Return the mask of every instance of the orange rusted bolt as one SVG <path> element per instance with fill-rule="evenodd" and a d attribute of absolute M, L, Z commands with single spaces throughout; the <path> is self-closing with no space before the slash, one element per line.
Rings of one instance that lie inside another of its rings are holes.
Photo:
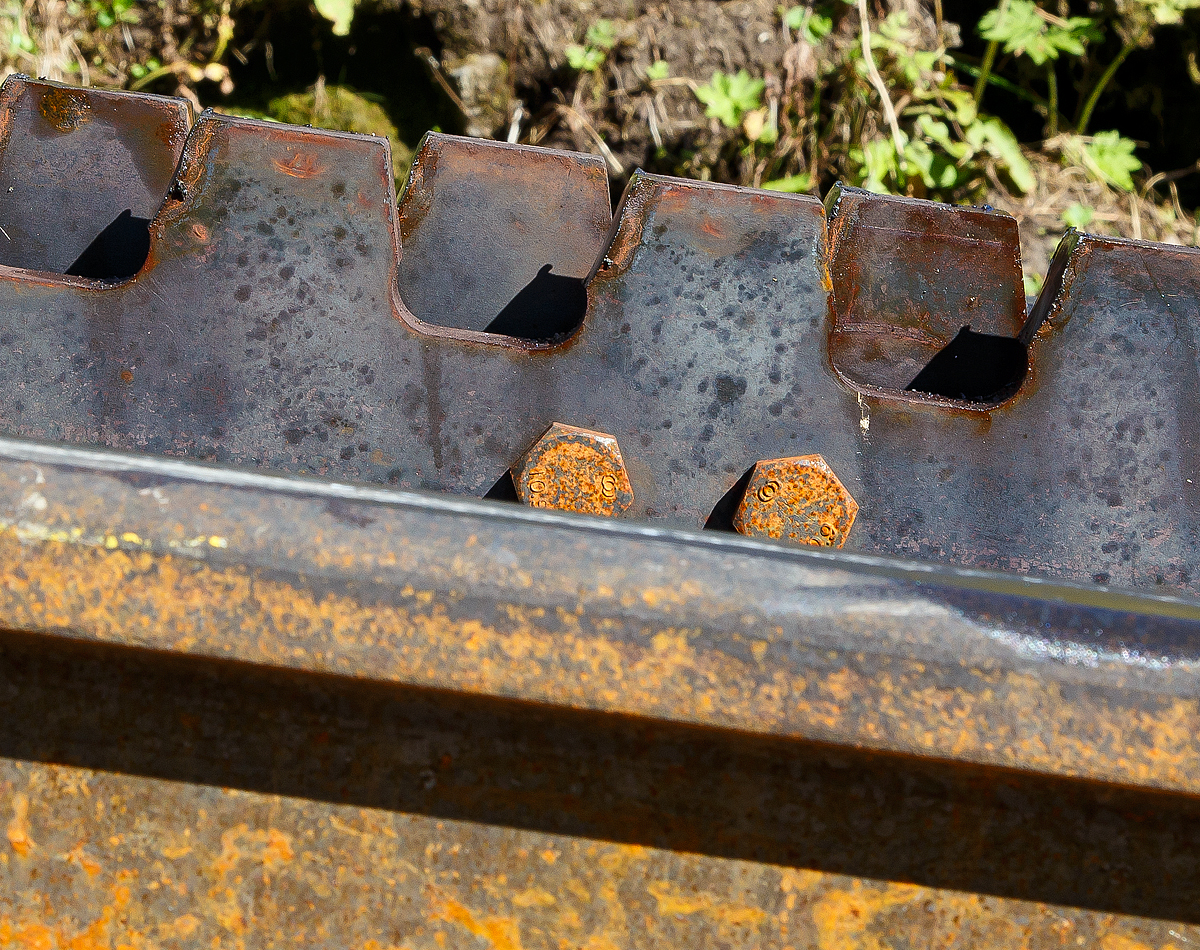
<path fill-rule="evenodd" d="M 513 469 L 513 480 L 519 500 L 526 505 L 583 513 L 613 516 L 626 511 L 633 503 L 633 492 L 616 438 L 599 432 L 554 422 Z"/>
<path fill-rule="evenodd" d="M 820 454 L 804 456 L 760 461 L 755 465 L 733 521 L 734 529 L 751 537 L 787 538 L 798 543 L 841 547 L 846 541 L 858 511 L 858 505 Z"/>

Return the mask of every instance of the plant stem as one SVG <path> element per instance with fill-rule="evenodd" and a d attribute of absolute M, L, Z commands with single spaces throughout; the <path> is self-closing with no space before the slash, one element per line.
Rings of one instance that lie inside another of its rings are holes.
<path fill-rule="evenodd" d="M 1046 100 L 998 75 L 993 74 L 986 77 L 987 84 L 997 87 L 1037 106 L 1046 107 Z M 946 56 L 949 64 L 973 77 L 983 76 L 981 68 L 974 66 L 967 62 L 960 56 Z"/>
<path fill-rule="evenodd" d="M 991 40 L 988 45 L 983 59 L 974 90 L 974 101 L 978 109 L 983 97 L 999 46 L 999 40 Z M 998 10 L 996 28 L 999 29 L 1008 10 L 1009 0 L 1001 0 Z"/>
<path fill-rule="evenodd" d="M 890 127 L 898 161 L 904 165 L 904 140 L 900 131 L 895 111 L 885 83 L 876 66 L 871 47 L 871 38 L 866 0 L 858 0 L 858 10 L 860 19 L 862 52 L 868 71 L 869 79 L 880 97 L 885 119 Z"/>
<path fill-rule="evenodd" d="M 1046 138 L 1054 138 L 1058 133 L 1058 89 L 1055 62 L 1052 58 L 1047 63 L 1048 98 L 1047 103 L 1047 131 Z"/>
<path fill-rule="evenodd" d="M 1147 27 L 1138 36 L 1126 43 L 1101 76 L 1094 87 L 1080 112 L 1076 127 L 1076 132 L 1081 135 L 1085 134 L 1095 107 L 1104 89 L 1124 60 L 1140 43 L 1148 31 Z"/>

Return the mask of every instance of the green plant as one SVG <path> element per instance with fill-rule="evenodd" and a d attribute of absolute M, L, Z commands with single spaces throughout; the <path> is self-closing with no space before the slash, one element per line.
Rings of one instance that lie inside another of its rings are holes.
<path fill-rule="evenodd" d="M 139 80 L 143 78 L 147 75 L 157 70 L 161 69 L 161 62 L 156 58 L 153 57 L 147 60 L 145 64 L 134 63 L 130 65 L 129 70 L 130 74 L 135 80 Z"/>
<path fill-rule="evenodd" d="M 998 47 L 1001 43 L 1006 53 L 1027 57 L 1037 66 L 1045 68 L 1047 91 L 1045 104 L 1048 136 L 1057 135 L 1059 122 L 1057 73 L 1055 64 L 1061 54 L 1083 56 L 1087 42 L 1099 40 L 1102 36 L 1093 19 L 1088 17 L 1059 18 L 1043 11 L 1031 0 L 1002 0 L 1001 5 L 983 16 L 977 25 L 981 36 L 989 41 L 982 69 L 976 81 L 975 98 L 977 105 L 981 102 Z"/>
<path fill-rule="evenodd" d="M 706 107 L 706 116 L 720 121 L 726 128 L 735 129 L 740 128 L 744 115 L 761 107 L 761 96 L 766 84 L 763 80 L 752 78 L 744 68 L 733 76 L 719 71 L 713 73 L 711 82 L 695 89 L 695 95 Z"/>
<path fill-rule="evenodd" d="M 139 17 L 134 0 L 111 0 L 111 2 L 100 2 L 100 0 L 91 0 L 90 7 L 96 18 L 97 26 L 106 29 L 113 27 L 118 23 L 134 24 L 139 22 Z"/>
<path fill-rule="evenodd" d="M 796 174 L 764 182 L 761 187 L 766 190 L 788 193 L 805 193 L 810 191 L 813 185 L 812 175 L 806 173 Z"/>
<path fill-rule="evenodd" d="M 1045 13 L 1031 0 L 1009 0 L 1007 6 L 1003 5 L 986 13 L 979 21 L 978 28 L 980 35 L 992 43 L 1002 44 L 1006 53 L 1028 56 L 1035 64 L 1040 66 L 1058 58 L 1062 53 L 1078 56 L 1084 53 L 1085 43 L 1101 39 L 1101 34 L 1092 18 L 1082 17 L 1058 18 Z"/>
<path fill-rule="evenodd" d="M 793 7 L 785 10 L 781 7 L 781 13 L 784 24 L 790 30 L 799 32 L 810 45 L 818 45 L 833 29 L 833 19 L 816 11 L 809 7 Z"/>
<path fill-rule="evenodd" d="M 1123 137 L 1116 131 L 1105 131 L 1090 137 L 1076 135 L 1063 136 L 1060 140 L 1063 158 L 1070 164 L 1082 166 L 1094 180 L 1127 192 L 1133 192 L 1135 187 L 1130 173 L 1141 170 L 1142 162 L 1133 155 L 1136 143 Z"/>
<path fill-rule="evenodd" d="M 565 49 L 568 65 L 576 71 L 595 72 L 603 65 L 609 53 L 619 40 L 613 20 L 601 19 L 588 27 L 585 37 L 586 45 L 570 44 Z"/>
<path fill-rule="evenodd" d="M 1076 133 L 1085 134 L 1093 112 L 1102 93 L 1128 55 L 1145 42 L 1157 26 L 1182 24 L 1185 11 L 1200 7 L 1200 0 L 1133 0 L 1125 6 L 1123 20 L 1117 22 L 1117 29 L 1123 41 L 1122 48 L 1094 84 L 1089 95 L 1081 106 L 1075 125 Z"/>
<path fill-rule="evenodd" d="M 670 70 L 669 64 L 665 61 L 659 59 L 646 68 L 646 75 L 648 80 L 655 81 L 666 79 L 669 76 Z"/>
<path fill-rule="evenodd" d="M 1185 10 L 1200 7 L 1200 0 L 1125 0 L 1115 5 L 1116 12 L 1104 20 L 1094 17 L 1058 17 L 1042 9 L 1032 0 L 1001 0 L 998 6 L 984 15 L 977 24 L 978 33 L 989 42 L 976 77 L 974 95 L 976 103 L 981 103 L 988 84 L 1007 85 L 992 73 L 999 49 L 1016 58 L 1024 57 L 1045 71 L 1046 97 L 1032 99 L 1046 114 L 1046 134 L 1049 139 L 1057 134 L 1060 126 L 1057 62 L 1063 56 L 1082 61 L 1087 58 L 1089 45 L 1103 39 L 1106 27 L 1114 29 L 1122 39 L 1120 51 L 1095 78 L 1091 62 L 1084 63 L 1080 104 L 1073 122 L 1073 131 L 1081 135 L 1086 133 L 1097 103 L 1119 68 L 1133 50 L 1146 43 L 1155 27 L 1181 23 Z"/>
<path fill-rule="evenodd" d="M 940 68 L 944 50 L 920 48 L 917 32 L 910 27 L 906 13 L 899 11 L 882 20 L 870 37 L 870 47 L 897 90 L 909 100 L 899 116 L 900 135 L 875 139 L 851 148 L 848 153 L 851 178 L 872 191 L 903 191 L 965 197 L 980 187 L 982 164 L 990 161 L 1007 174 L 1017 190 L 1026 191 L 1033 187 L 1033 172 L 1012 132 L 998 118 L 980 115 L 970 93 L 958 87 L 954 74 Z M 864 86 L 869 67 L 854 48 L 850 53 Z"/>
<path fill-rule="evenodd" d="M 1095 218 L 1095 211 L 1090 207 L 1076 201 L 1063 211 L 1061 215 L 1061 220 L 1065 227 L 1085 230 Z"/>

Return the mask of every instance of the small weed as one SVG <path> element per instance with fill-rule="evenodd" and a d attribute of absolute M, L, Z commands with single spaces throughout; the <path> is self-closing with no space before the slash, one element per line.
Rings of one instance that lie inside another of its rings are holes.
<path fill-rule="evenodd" d="M 600 19 L 587 28 L 585 37 L 586 45 L 570 44 L 565 49 L 568 65 L 574 70 L 582 72 L 597 72 L 605 62 L 609 53 L 619 40 L 613 20 Z"/>
<path fill-rule="evenodd" d="M 733 75 L 720 72 L 714 72 L 710 83 L 696 88 L 695 95 L 706 107 L 706 116 L 720 121 L 726 128 L 735 129 L 740 128 L 744 114 L 759 109 L 765 84 L 763 80 L 751 78 L 745 69 Z"/>
<path fill-rule="evenodd" d="M 139 17 L 134 0 L 111 0 L 111 2 L 100 2 L 100 0 L 91 0 L 90 7 L 98 26 L 104 29 L 111 28 L 119 23 L 130 24 L 135 24 L 139 22 Z"/>
<path fill-rule="evenodd" d="M 1063 158 L 1068 164 L 1082 166 L 1094 180 L 1126 192 L 1133 192 L 1135 187 L 1131 174 L 1141 169 L 1143 163 L 1133 154 L 1137 143 L 1122 137 L 1117 131 L 1105 131 L 1090 137 L 1075 135 L 1064 136 L 1060 139 Z"/>
<path fill-rule="evenodd" d="M 659 59 L 646 68 L 646 75 L 648 80 L 655 81 L 666 79 L 670 73 L 670 68 L 668 62 Z"/>
<path fill-rule="evenodd" d="M 357 0 L 313 0 L 318 13 L 332 23 L 332 31 L 336 36 L 348 36 L 353 18 Z"/>
<path fill-rule="evenodd" d="M 804 173 L 764 182 L 761 187 L 766 190 L 788 193 L 807 193 L 812 189 L 813 183 L 811 175 Z"/>
<path fill-rule="evenodd" d="M 1079 202 L 1075 202 L 1066 208 L 1061 215 L 1061 221 L 1065 227 L 1084 230 L 1091 224 L 1095 217 L 1095 210 Z"/>
<path fill-rule="evenodd" d="M 808 7 L 794 7 L 786 10 L 780 8 L 784 24 L 790 30 L 799 32 L 807 43 L 814 46 L 818 45 L 833 29 L 833 19 L 815 11 Z"/>

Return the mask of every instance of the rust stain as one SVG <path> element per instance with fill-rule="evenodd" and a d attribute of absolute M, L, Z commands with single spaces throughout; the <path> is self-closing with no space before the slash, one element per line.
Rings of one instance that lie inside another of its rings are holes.
<path fill-rule="evenodd" d="M 882 946 L 879 941 L 867 935 L 867 930 L 879 914 L 888 909 L 908 902 L 919 896 L 923 897 L 922 889 L 914 885 L 892 884 L 883 889 L 865 888 L 857 880 L 850 889 L 836 889 L 828 891 L 813 905 L 812 918 L 816 928 L 819 950 L 876 950 Z"/>
<path fill-rule="evenodd" d="M 41 920 L 34 922 L 16 923 L 7 915 L 0 916 L 0 947 L 19 947 L 25 950 L 112 950 L 113 944 L 110 931 L 114 922 L 126 925 L 123 916 L 130 902 L 131 890 L 129 886 L 121 882 L 133 876 L 130 871 L 118 875 L 118 883 L 111 890 L 111 902 L 102 909 L 99 915 L 91 924 L 76 932 L 72 933 L 63 926 L 53 927 Z M 129 938 L 134 936 L 127 928 L 126 934 Z"/>
<path fill-rule="evenodd" d="M 518 498 L 527 505 L 610 517 L 625 512 L 633 504 L 633 494 L 627 471 L 616 439 L 609 435 L 554 422 L 514 468 L 514 483 Z"/>
<path fill-rule="evenodd" d="M 21 918 L 0 914 L 0 946 L 26 950 L 91 950 L 186 945 L 257 946 L 284 933 L 311 945 L 397 950 L 382 935 L 403 933 L 402 947 L 522 950 L 523 944 L 584 950 L 631 950 L 635 947 L 743 946 L 825 950 L 884 950 L 899 946 L 994 947 L 1006 950 L 1075 946 L 1075 934 L 1087 934 L 1098 950 L 1172 950 L 1167 937 L 1170 922 L 954 891 L 567 837 L 548 840 L 539 833 L 363 810 L 362 852 L 349 856 L 339 831 L 325 836 L 320 829 L 340 806 L 255 793 L 237 794 L 216 805 L 202 790 L 186 784 L 168 793 L 171 807 L 115 813 L 104 832 L 116 839 L 174 839 L 190 829 L 197 841 L 190 872 L 204 877 L 204 853 L 216 840 L 244 842 L 247 834 L 228 820 L 242 811 L 271 807 L 274 820 L 305 839 L 302 859 L 274 894 L 267 879 L 251 873 L 168 895 L 155 888 L 162 868 L 152 855 L 145 863 L 145 878 L 133 887 L 135 872 L 123 869 L 95 908 L 86 904 L 92 889 L 48 889 L 59 917 L 53 920 L 42 897 L 1 890 L 3 898 L 16 898 Z M 134 776 L 102 777 L 101 797 L 131 801 L 155 795 L 161 784 Z M 64 806 L 68 792 L 39 775 L 30 777 L 30 787 L 43 790 L 39 801 L 64 830 L 79 818 Z M 38 876 L 52 877 L 55 856 L 42 847 Z M 560 853 L 553 868 L 538 859 L 548 845 Z M 423 904 L 425 920 L 414 921 L 409 911 L 414 898 Z M 299 887 L 306 907 L 279 898 Z M 506 902 L 523 908 L 518 919 L 503 912 Z M 34 765 L 58 773 L 71 770 Z"/>
<path fill-rule="evenodd" d="M 327 166 L 321 163 L 315 154 L 303 152 L 297 152 L 286 160 L 274 159 L 272 163 L 276 170 L 283 174 L 300 179 L 310 179 L 320 175 L 327 171 Z"/>
<path fill-rule="evenodd" d="M 512 902 L 516 907 L 526 908 L 538 906 L 546 907 L 553 906 L 556 902 L 556 898 L 547 891 L 536 887 L 531 887 L 513 895 Z"/>
<path fill-rule="evenodd" d="M 786 538 L 794 542 L 825 547 L 842 547 L 847 539 L 858 512 L 858 505 L 820 454 L 762 461 L 756 464 L 733 521 L 736 531 L 751 537 Z"/>
<path fill-rule="evenodd" d="M 27 857 L 36 846 L 30 834 L 28 820 L 29 799 L 27 795 L 19 793 L 12 798 L 13 816 L 7 826 L 6 833 L 11 848 L 22 857 Z"/>
<path fill-rule="evenodd" d="M 199 928 L 201 923 L 197 917 L 189 913 L 178 917 L 172 922 L 159 925 L 158 932 L 160 939 L 181 938 L 187 938 Z"/>
<path fill-rule="evenodd" d="M 734 926 L 756 926 L 766 919 L 767 913 L 760 908 L 726 902 L 715 895 L 702 891 L 683 893 L 670 881 L 664 880 L 648 883 L 647 890 L 656 900 L 658 913 L 664 916 L 702 914 L 719 923 Z"/>
<path fill-rule="evenodd" d="M 241 860 L 256 860 L 268 868 L 290 862 L 294 856 L 290 837 L 277 829 L 258 829 L 251 831 L 245 822 L 224 831 L 221 836 L 222 853 L 213 866 L 214 871 L 221 877 L 228 875 Z M 242 852 L 239 843 L 249 850 Z"/>
<path fill-rule="evenodd" d="M 42 96 L 39 110 L 44 119 L 54 128 L 61 133 L 69 133 L 90 121 L 92 117 L 90 102 L 87 93 L 80 90 L 54 87 L 47 89 Z"/>
<path fill-rule="evenodd" d="M 66 855 L 66 860 L 71 863 L 75 864 L 85 871 L 89 879 L 93 879 L 99 874 L 102 869 L 99 863 L 88 855 L 84 849 L 84 845 L 82 843 Z"/>
<path fill-rule="evenodd" d="M 1122 935 L 1114 934 L 1107 934 L 1100 940 L 1100 950 L 1155 950 L 1151 945 Z M 1162 950 L 1170 950 L 1171 945 L 1163 945 Z"/>
<path fill-rule="evenodd" d="M 740 659 L 725 651 L 696 647 L 693 630 L 670 622 L 671 605 L 686 597 L 699 610 L 708 602 L 706 591 L 669 590 L 649 582 L 614 603 L 598 592 L 582 595 L 581 605 L 597 614 L 654 603 L 661 614 L 634 640 L 607 634 L 604 626 L 564 638 L 556 620 L 517 602 L 498 604 L 504 627 L 453 614 L 452 604 L 431 590 L 397 589 L 398 602 L 363 605 L 347 594 L 254 575 L 248 567 L 211 565 L 200 560 L 212 546 L 174 549 L 139 523 L 137 534 L 152 549 L 124 550 L 115 524 L 104 535 L 57 519 L 52 525 L 23 521 L 0 532 L 0 610 L 12 629 L 68 629 L 79 637 L 363 676 L 361 649 L 369 649 L 372 678 L 539 700 L 868 745 L 880 748 L 1180 790 L 1197 788 L 1196 749 L 1200 704 L 1192 698 L 1165 698 L 1155 706 L 1133 711 L 1104 694 L 1083 693 L 1069 701 L 1035 676 L 1010 672 L 998 679 L 967 668 L 960 682 L 942 683 L 924 665 L 906 662 L 867 676 L 838 663 L 818 676 L 772 663 L 770 651 Z M 376 549 L 357 535 L 353 548 L 337 544 L 311 552 L 303 572 L 343 564 L 374 574 L 396 560 L 394 547 Z M 251 527 L 228 526 L 230 548 Z M 770 644 L 776 635 L 764 629 L 755 640 Z M 998 734 L 992 723 L 1015 724 Z"/>
<path fill-rule="evenodd" d="M 479 920 L 467 907 L 448 897 L 444 897 L 439 900 L 434 912 L 435 918 L 461 927 L 473 935 L 485 939 L 492 950 L 522 950 L 518 924 L 514 919 L 503 917 L 489 917 Z"/>

